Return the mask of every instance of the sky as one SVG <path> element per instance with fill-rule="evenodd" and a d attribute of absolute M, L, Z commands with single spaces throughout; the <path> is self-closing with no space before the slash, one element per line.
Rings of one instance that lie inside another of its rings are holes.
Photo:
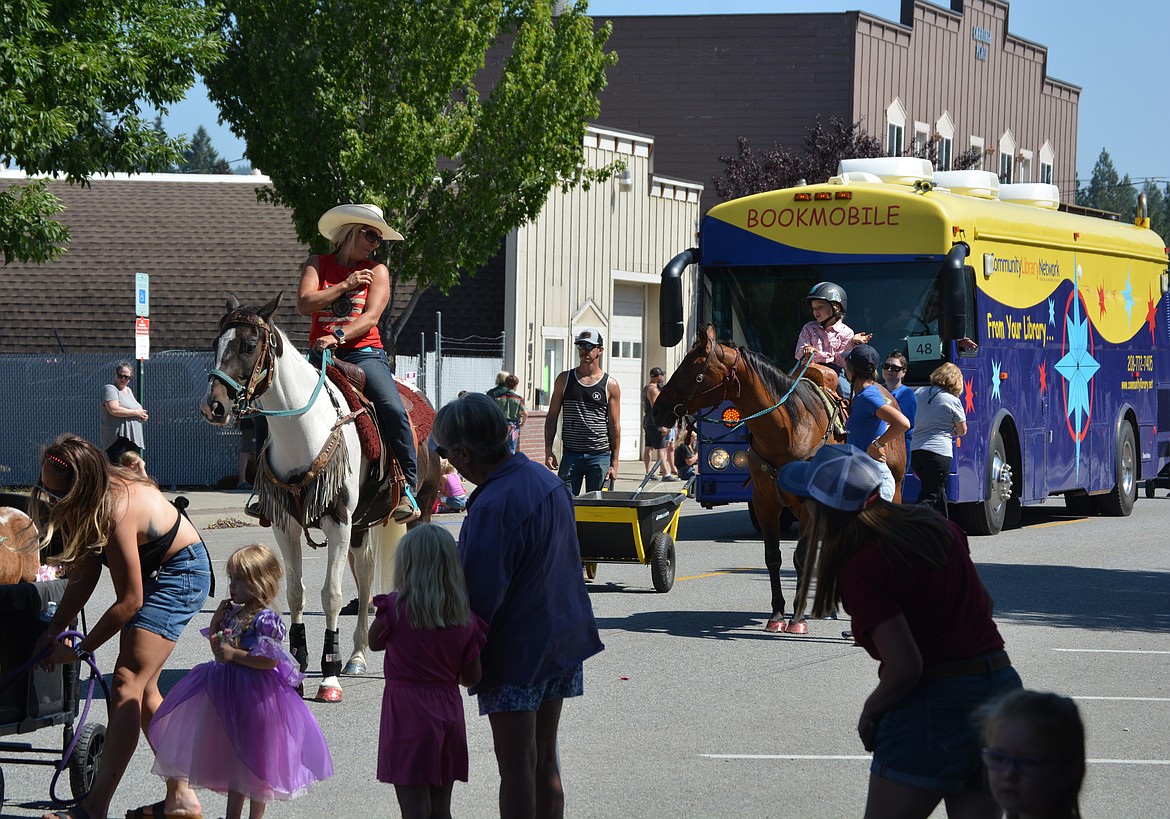
<path fill-rule="evenodd" d="M 1155 147 L 1163 144 L 1170 127 L 1170 107 L 1165 100 L 1165 71 L 1158 68 L 1170 27 L 1170 1 L 1154 0 L 1010 0 L 1008 31 L 1048 48 L 1048 76 L 1080 86 L 1077 174 L 1086 183 L 1103 148 L 1107 150 L 1118 173 L 1134 180 L 1153 179 L 1170 183 L 1170 153 Z M 674 14 L 728 14 L 862 11 L 893 21 L 899 20 L 901 0 L 634 0 L 593 0 L 588 7 L 594 16 Z M 243 158 L 244 145 L 226 126 L 217 124 L 217 112 L 201 82 L 163 118 L 168 133 L 192 135 L 201 124 L 208 130 L 215 150 L 230 162 Z M 935 0 L 936 5 L 949 6 L 949 0 Z"/>

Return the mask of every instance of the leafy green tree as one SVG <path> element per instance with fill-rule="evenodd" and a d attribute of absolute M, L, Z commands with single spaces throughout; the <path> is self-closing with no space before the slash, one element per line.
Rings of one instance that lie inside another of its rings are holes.
<path fill-rule="evenodd" d="M 199 126 L 188 147 L 184 149 L 182 158 L 178 165 L 177 170 L 181 173 L 218 174 L 232 174 L 229 163 L 215 151 L 212 145 L 210 136 L 203 126 Z"/>
<path fill-rule="evenodd" d="M 219 26 L 228 43 L 227 58 L 205 76 L 209 94 L 233 132 L 246 141 L 246 157 L 274 182 L 260 197 L 290 208 L 299 239 L 322 251 L 325 247 L 315 228 L 320 214 L 339 203 L 377 203 L 406 240 L 389 248 L 393 288 L 408 279 L 418 282 L 412 302 L 399 317 L 383 316 L 382 332 L 394 341 L 424 290 L 435 286 L 444 293 L 496 252 L 503 236 L 536 216 L 554 185 L 566 188 L 607 177 L 613 169 L 585 169 L 582 143 L 587 120 L 599 114 L 598 96 L 614 56 L 602 51 L 611 26 L 596 29 L 583 1 L 560 3 L 555 18 L 549 0 L 416 0 L 388 5 L 380 0 L 350 0 L 345 4 L 307 0 L 226 0 Z"/>
<path fill-rule="evenodd" d="M 1120 178 L 1107 151 L 1103 149 L 1095 165 L 1088 185 L 1077 192 L 1077 204 L 1119 214 L 1122 221 L 1133 221 L 1136 205 L 1136 191 L 1128 175 Z"/>
<path fill-rule="evenodd" d="M 69 182 L 85 184 L 93 173 L 168 169 L 179 157 L 182 143 L 158 132 L 140 116 L 142 104 L 159 111 L 182 99 L 198 73 L 208 70 L 220 56 L 223 40 L 213 26 L 219 10 L 214 4 L 191 0 L 0 0 L 0 160 L 32 174 L 63 175 Z M 51 217 L 61 210 L 44 179 L 0 190 L 0 239 L 6 264 L 15 259 L 39 264 L 64 254 L 69 238 L 67 229 Z"/>

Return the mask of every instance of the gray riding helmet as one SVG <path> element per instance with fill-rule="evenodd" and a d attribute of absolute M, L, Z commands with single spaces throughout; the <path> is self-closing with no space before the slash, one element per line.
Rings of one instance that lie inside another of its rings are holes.
<path fill-rule="evenodd" d="M 832 282 L 824 281 L 814 285 L 806 297 L 806 301 L 810 301 L 814 299 L 818 299 L 830 302 L 835 302 L 839 304 L 843 315 L 847 312 L 847 296 L 843 288 Z"/>

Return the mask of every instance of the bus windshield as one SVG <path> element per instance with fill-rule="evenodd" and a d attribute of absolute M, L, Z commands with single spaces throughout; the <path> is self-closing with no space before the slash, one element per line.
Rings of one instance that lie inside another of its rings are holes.
<path fill-rule="evenodd" d="M 849 299 L 845 323 L 855 332 L 873 332 L 872 344 L 883 357 L 897 349 L 912 359 L 906 382 L 927 383 L 930 372 L 942 362 L 937 346 L 925 356 L 909 355 L 914 339 L 929 340 L 938 334 L 938 288 L 939 260 L 906 263 L 724 267 L 708 267 L 703 270 L 703 319 L 714 326 L 719 338 L 729 339 L 768 356 L 785 371 L 795 363 L 794 353 L 799 331 L 813 317 L 805 298 L 814 284 L 828 279 L 844 288 Z"/>

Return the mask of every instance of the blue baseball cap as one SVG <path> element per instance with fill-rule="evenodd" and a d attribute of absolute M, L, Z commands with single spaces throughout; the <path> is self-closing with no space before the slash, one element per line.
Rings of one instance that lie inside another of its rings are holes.
<path fill-rule="evenodd" d="M 778 477 L 779 487 L 798 496 L 811 498 L 830 508 L 841 511 L 855 512 L 866 508 L 879 496 L 883 476 L 875 461 L 859 449 L 848 445 L 824 445 L 810 460 L 790 462 L 781 468 Z"/>

